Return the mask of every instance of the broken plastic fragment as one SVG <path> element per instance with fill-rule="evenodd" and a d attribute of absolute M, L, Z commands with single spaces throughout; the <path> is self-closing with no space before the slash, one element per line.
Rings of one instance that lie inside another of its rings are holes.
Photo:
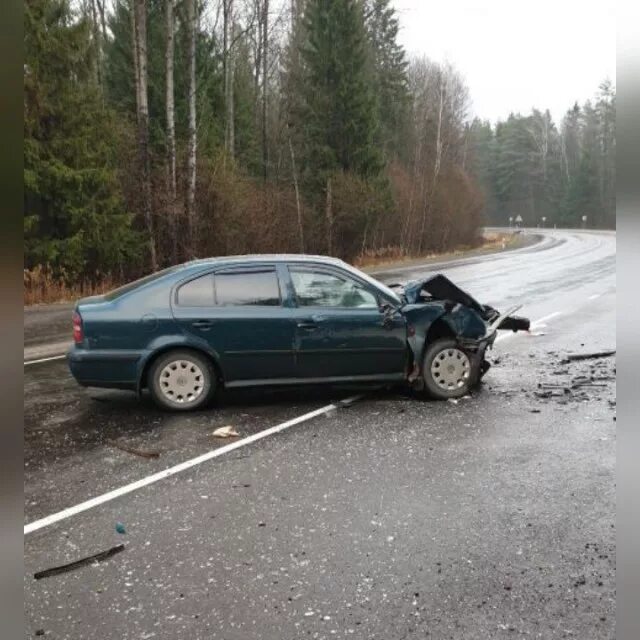
<path fill-rule="evenodd" d="M 219 438 L 239 437 L 240 435 L 232 425 L 226 425 L 228 426 L 221 427 L 215 430 L 212 435 Z"/>

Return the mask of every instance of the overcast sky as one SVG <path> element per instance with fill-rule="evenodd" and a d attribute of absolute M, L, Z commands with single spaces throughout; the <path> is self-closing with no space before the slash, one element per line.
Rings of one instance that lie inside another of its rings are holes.
<path fill-rule="evenodd" d="M 560 120 L 564 113 L 576 100 L 581 103 L 595 94 L 601 81 L 607 76 L 615 83 L 616 61 L 615 2 L 608 0 L 393 0 L 401 22 L 400 40 L 410 54 L 423 54 L 436 61 L 451 61 L 466 79 L 472 100 L 472 114 L 493 121 L 506 118 L 510 112 L 528 113 L 534 106 L 541 109 L 549 108 L 555 120 Z"/>

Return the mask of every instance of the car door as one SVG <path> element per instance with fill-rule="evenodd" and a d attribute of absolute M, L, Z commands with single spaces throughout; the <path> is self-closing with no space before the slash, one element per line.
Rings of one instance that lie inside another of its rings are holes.
<path fill-rule="evenodd" d="M 185 333 L 200 342 L 204 341 L 218 355 L 227 386 L 237 386 L 281 379 L 288 379 L 295 376 L 295 359 L 294 355 L 295 323 L 290 310 L 283 306 L 279 276 L 274 265 L 249 265 L 219 269 L 182 282 L 175 290 L 173 302 L 173 314 Z"/>
<path fill-rule="evenodd" d="M 403 378 L 406 359 L 406 327 L 404 318 L 399 312 L 383 313 L 380 308 L 378 293 L 367 284 L 356 280 L 341 270 L 331 267 L 289 264 L 288 269 L 295 306 L 293 311 L 296 321 L 296 370 L 299 377 L 307 379 L 335 379 L 342 378 L 399 379 Z"/>

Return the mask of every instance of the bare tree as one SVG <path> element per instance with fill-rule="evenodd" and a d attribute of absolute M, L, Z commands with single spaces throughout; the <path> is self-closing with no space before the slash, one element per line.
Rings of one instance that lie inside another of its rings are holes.
<path fill-rule="evenodd" d="M 334 225 L 332 195 L 332 184 L 331 177 L 328 177 L 326 184 L 326 202 L 325 213 L 327 225 L 327 243 L 328 255 L 332 255 L 333 249 L 333 229 Z"/>
<path fill-rule="evenodd" d="M 258 24 L 256 29 L 253 30 L 252 35 L 252 42 L 254 58 L 254 94 L 257 101 L 260 89 L 260 76 L 262 68 L 262 31 L 261 26 L 262 0 L 253 0 L 253 17 L 254 21 L 257 19 Z M 256 108 L 256 123 L 259 123 L 259 113 Z"/>
<path fill-rule="evenodd" d="M 535 108 L 533 111 L 530 125 L 526 127 L 527 131 L 531 137 L 536 148 L 540 161 L 543 180 L 546 184 L 548 162 L 550 151 L 553 124 L 550 113 L 548 110 L 543 114 Z"/>
<path fill-rule="evenodd" d="M 234 78 L 235 72 L 233 50 L 233 42 L 235 35 L 235 29 L 234 6 L 233 0 L 222 0 L 223 14 L 223 58 L 224 80 L 225 110 L 226 117 L 225 128 L 225 149 L 233 158 L 235 154 L 235 117 L 234 94 Z"/>
<path fill-rule="evenodd" d="M 98 12 L 96 4 L 96 0 L 91 0 L 92 24 L 92 32 L 94 49 L 96 58 L 95 59 L 95 66 L 96 78 L 98 85 L 102 86 L 103 82 L 102 73 L 103 62 L 102 41 L 98 17 Z"/>
<path fill-rule="evenodd" d="M 147 43 L 146 14 L 146 0 L 135 0 L 135 15 L 133 19 L 134 29 L 134 58 L 137 58 L 137 64 L 134 64 L 134 70 L 136 74 L 138 135 L 138 143 L 139 159 L 142 172 L 142 187 L 143 213 L 149 237 L 149 246 L 151 267 L 154 272 L 158 268 L 151 200 L 150 152 L 149 147 L 149 117 L 147 79 Z"/>
<path fill-rule="evenodd" d="M 305 253 L 304 230 L 301 202 L 294 150 L 290 132 L 288 129 L 288 142 L 290 154 L 294 187 L 295 192 L 298 226 L 300 249 L 301 253 Z"/>
<path fill-rule="evenodd" d="M 187 188 L 186 207 L 188 230 L 188 252 L 192 258 L 195 250 L 194 242 L 195 238 L 195 207 L 197 132 L 196 125 L 196 37 L 197 23 L 196 0 L 186 0 L 189 39 L 188 54 L 188 143 L 187 166 Z"/>
<path fill-rule="evenodd" d="M 100 16 L 101 25 L 102 33 L 102 39 L 103 45 L 107 40 L 107 36 L 105 10 L 105 4 L 106 0 L 96 0 L 97 5 Z"/>
<path fill-rule="evenodd" d="M 177 195 L 176 172 L 176 155 L 174 89 L 174 51 L 175 47 L 174 36 L 174 0 L 165 0 L 165 18 L 166 40 L 165 62 L 166 80 L 165 84 L 166 96 L 167 157 L 168 184 L 169 196 L 169 210 L 173 247 L 173 259 L 175 263 L 178 258 L 178 252 L 177 231 L 178 227 L 176 217 L 177 213 L 176 206 Z"/>
<path fill-rule="evenodd" d="M 139 60 L 138 41 L 136 19 L 136 8 L 135 4 L 136 0 L 130 0 L 130 19 L 131 23 L 132 45 L 133 64 L 136 104 L 136 116 L 139 122 L 140 112 L 139 105 L 141 100 L 140 97 L 140 77 Z"/>

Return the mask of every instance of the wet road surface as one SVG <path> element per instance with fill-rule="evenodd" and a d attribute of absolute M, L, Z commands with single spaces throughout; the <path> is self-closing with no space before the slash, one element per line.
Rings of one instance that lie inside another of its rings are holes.
<path fill-rule="evenodd" d="M 615 638 L 615 555 L 615 359 L 561 363 L 567 353 L 615 348 L 615 234 L 557 232 L 532 247 L 470 261 L 456 260 L 439 269 L 482 301 L 500 308 L 523 302 L 522 313 L 537 322 L 531 335 L 504 334 L 491 355 L 494 364 L 479 391 L 457 403 L 425 402 L 400 389 L 371 391 L 349 408 L 340 408 L 25 536 L 25 608 L 27 637 L 76 638 L 441 638 Z M 29 523 L 227 444 L 210 436 L 217 427 L 232 424 L 244 438 L 353 394 L 355 390 L 335 388 L 246 392 L 222 395 L 215 409 L 179 416 L 158 412 L 146 397 L 140 402 L 127 393 L 78 388 L 62 361 L 25 367 L 25 521 Z M 127 549 L 105 563 L 37 581 L 32 574 L 120 544 Z M 426 269 L 412 267 L 378 274 L 387 283 L 422 276 Z M 569 389 L 547 397 L 541 382 Z M 120 449 L 118 445 L 159 455 L 149 459 Z M 115 532 L 116 522 L 124 523 L 126 534 Z"/>

